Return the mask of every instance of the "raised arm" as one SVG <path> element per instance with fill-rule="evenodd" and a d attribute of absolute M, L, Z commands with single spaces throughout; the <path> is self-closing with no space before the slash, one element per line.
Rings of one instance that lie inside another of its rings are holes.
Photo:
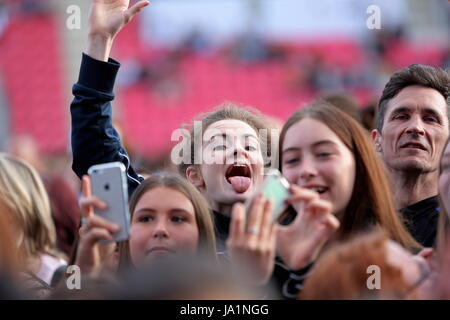
<path fill-rule="evenodd" d="M 115 80 L 120 64 L 109 57 L 114 39 L 118 33 L 141 9 L 148 5 L 148 1 L 141 1 L 129 8 L 129 0 L 93 0 L 89 17 L 89 26 L 87 50 L 87 54 L 83 54 L 78 82 L 73 87 L 74 99 L 71 104 L 72 134 L 73 169 L 80 178 L 86 173 L 91 165 L 116 161 L 124 163 L 127 169 L 129 191 L 130 195 L 139 184 L 142 178 L 138 176 L 132 167 L 127 153 L 121 145 L 120 138 L 112 123 L 112 113 L 111 102 L 114 98 L 113 89 Z"/>
<path fill-rule="evenodd" d="M 93 0 L 89 16 L 88 42 L 87 47 L 87 54 L 93 58 L 102 61 L 107 62 L 109 58 L 113 42 L 115 37 L 123 27 L 131 21 L 136 14 L 149 4 L 149 1 L 140 1 L 131 7 L 129 7 L 129 0 Z"/>

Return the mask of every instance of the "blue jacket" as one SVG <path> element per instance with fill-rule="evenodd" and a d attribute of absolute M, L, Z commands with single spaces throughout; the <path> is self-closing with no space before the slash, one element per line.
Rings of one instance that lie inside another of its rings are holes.
<path fill-rule="evenodd" d="M 117 73 L 120 67 L 120 63 L 112 59 L 107 62 L 100 61 L 83 54 L 78 82 L 74 85 L 72 90 L 74 97 L 70 107 L 72 128 L 71 135 L 71 143 L 73 155 L 73 161 L 72 168 L 80 179 L 92 165 L 117 161 L 123 163 L 127 169 L 128 191 L 130 196 L 144 178 L 135 173 L 126 150 L 122 147 L 119 135 L 112 125 L 112 109 L 111 102 L 114 98 L 113 89 Z"/>

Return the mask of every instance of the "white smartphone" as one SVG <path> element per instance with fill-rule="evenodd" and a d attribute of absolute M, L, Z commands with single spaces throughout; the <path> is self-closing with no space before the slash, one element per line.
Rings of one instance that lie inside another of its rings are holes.
<path fill-rule="evenodd" d="M 113 222 L 121 228 L 114 236 L 114 240 L 117 242 L 125 241 L 129 238 L 130 230 L 130 217 L 128 203 L 128 197 L 126 173 L 126 168 L 121 162 L 113 162 L 103 164 L 95 165 L 89 168 L 88 173 L 91 180 L 92 194 L 107 204 L 107 210 L 96 210 L 96 214 L 107 220 Z"/>
<path fill-rule="evenodd" d="M 289 190 L 290 186 L 289 182 L 287 181 L 277 169 L 271 169 L 267 172 L 267 176 L 261 188 L 256 194 L 261 194 L 267 199 L 271 200 L 273 205 L 272 218 L 273 222 L 277 221 L 280 215 L 286 210 L 287 206 L 286 200 L 290 197 L 291 194 Z M 250 208 L 253 201 L 251 198 L 251 202 L 247 204 L 247 213 Z"/>

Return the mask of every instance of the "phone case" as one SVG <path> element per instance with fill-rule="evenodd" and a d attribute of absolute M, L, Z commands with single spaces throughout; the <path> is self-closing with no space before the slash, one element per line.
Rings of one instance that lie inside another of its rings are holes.
<path fill-rule="evenodd" d="M 93 195 L 105 202 L 108 207 L 106 210 L 96 210 L 95 213 L 105 219 L 113 222 L 120 226 L 120 230 L 114 235 L 114 240 L 118 242 L 126 240 L 129 238 L 130 223 L 130 217 L 128 203 L 128 196 L 126 174 L 126 168 L 121 162 L 113 162 L 92 166 L 88 171 L 91 181 L 92 191 Z"/>
<path fill-rule="evenodd" d="M 281 213 L 286 209 L 286 205 L 285 201 L 289 198 L 290 194 L 289 189 L 289 184 L 287 180 L 283 177 L 279 171 L 274 169 L 268 172 L 268 176 L 265 181 L 261 189 L 261 193 L 263 194 L 266 199 L 271 199 L 273 207 L 272 217 L 272 221 L 276 221 Z"/>
<path fill-rule="evenodd" d="M 272 221 L 277 221 L 279 217 L 284 211 L 287 207 L 285 200 L 289 198 L 290 194 L 289 187 L 290 187 L 289 183 L 281 174 L 278 169 L 270 169 L 267 174 L 267 176 L 262 186 L 254 195 L 261 194 L 267 199 L 271 199 L 273 207 L 272 216 Z M 245 205 L 247 214 L 251 210 L 253 203 L 254 197 L 252 197 L 246 201 Z"/>

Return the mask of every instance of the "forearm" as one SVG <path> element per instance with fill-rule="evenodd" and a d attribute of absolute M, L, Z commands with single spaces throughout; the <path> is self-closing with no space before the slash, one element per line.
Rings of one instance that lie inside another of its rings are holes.
<path fill-rule="evenodd" d="M 91 34 L 88 36 L 86 54 L 95 59 L 102 61 L 107 62 L 110 56 L 112 46 L 114 39 L 110 36 L 105 36 L 97 34 Z"/>
<path fill-rule="evenodd" d="M 73 90 L 74 97 L 70 108 L 72 120 L 72 142 L 73 163 L 72 167 L 74 171 L 80 178 L 86 173 L 90 166 L 102 163 L 118 161 L 124 163 L 127 169 L 128 184 L 130 193 L 138 186 L 142 178 L 137 175 L 130 164 L 130 160 L 127 153 L 122 147 L 119 136 L 112 123 L 112 110 L 111 103 L 114 98 L 113 89 L 115 78 L 120 66 L 118 62 L 110 59 L 108 63 L 95 60 L 91 57 L 84 55 L 83 58 L 78 83 L 74 85 Z"/>
<path fill-rule="evenodd" d="M 73 169 L 79 177 L 87 173 L 87 170 L 91 165 L 100 163 L 107 162 L 112 154 L 116 154 L 120 145 L 119 139 L 117 134 L 112 126 L 112 115 L 111 102 L 114 98 L 113 89 L 114 81 L 120 65 L 117 63 L 107 63 L 98 61 L 88 56 L 84 55 L 82 61 L 79 79 L 73 88 L 74 98 L 70 106 L 72 125 L 72 137 Z"/>

